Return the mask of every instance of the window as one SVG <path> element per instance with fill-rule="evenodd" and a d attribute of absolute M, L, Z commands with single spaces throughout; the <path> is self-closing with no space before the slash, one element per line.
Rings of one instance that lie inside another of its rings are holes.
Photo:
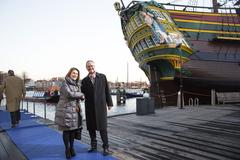
<path fill-rule="evenodd" d="M 141 45 L 143 48 L 144 49 L 148 48 L 147 44 L 145 43 L 144 39 L 140 41 Z"/>
<path fill-rule="evenodd" d="M 139 16 L 135 16 L 134 18 L 137 24 L 137 26 L 141 26 L 142 25 L 142 21 L 140 17 Z"/>
<path fill-rule="evenodd" d="M 159 41 L 155 34 L 153 34 L 152 37 L 153 42 L 157 45 L 158 43 L 159 45 Z"/>
<path fill-rule="evenodd" d="M 162 19 L 166 19 L 163 14 L 159 11 L 155 10 L 150 10 L 153 12 L 154 16 L 159 18 Z"/>
<path fill-rule="evenodd" d="M 139 52 L 142 52 L 143 49 L 141 45 L 139 44 L 141 43 L 137 43 L 137 46 L 139 50 Z"/>
<path fill-rule="evenodd" d="M 135 23 L 134 19 L 132 19 L 131 24 L 134 30 L 137 28 L 137 27 Z"/>
<path fill-rule="evenodd" d="M 150 37 L 148 38 L 146 38 L 147 46 L 148 44 L 149 48 L 153 46 L 154 45 L 150 38 L 152 38 Z"/>

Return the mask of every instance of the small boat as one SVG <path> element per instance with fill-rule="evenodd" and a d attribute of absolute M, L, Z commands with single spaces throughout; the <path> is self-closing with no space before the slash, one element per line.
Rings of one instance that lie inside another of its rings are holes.
<path fill-rule="evenodd" d="M 46 93 L 45 97 L 47 98 L 47 102 L 50 103 L 58 103 L 60 96 L 60 94 L 58 90 L 57 90 L 50 92 Z"/>
<path fill-rule="evenodd" d="M 128 98 L 132 98 L 143 97 L 143 94 L 141 93 L 137 93 L 139 92 L 131 93 L 127 92 L 125 94 L 127 99 Z"/>
<path fill-rule="evenodd" d="M 126 89 L 125 94 L 126 98 L 132 98 L 143 97 L 144 91 L 141 89 Z"/>
<path fill-rule="evenodd" d="M 43 102 L 52 103 L 57 103 L 59 100 L 59 93 L 60 92 L 56 91 L 52 93 L 47 92 L 43 91 L 27 91 L 26 93 L 25 100 L 33 102 L 41 102 L 45 103 Z"/>
<path fill-rule="evenodd" d="M 145 92 L 146 91 L 144 91 L 141 89 L 135 89 L 123 88 L 119 88 L 117 89 L 116 90 L 115 95 L 126 98 L 130 98 L 143 97 L 143 96 Z"/>

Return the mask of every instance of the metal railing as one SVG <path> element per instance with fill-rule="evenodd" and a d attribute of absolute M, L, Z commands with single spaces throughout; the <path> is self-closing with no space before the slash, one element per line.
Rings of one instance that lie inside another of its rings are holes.
<path fill-rule="evenodd" d="M 21 110 L 26 111 L 26 114 L 34 114 L 30 117 L 37 117 L 37 116 L 41 117 L 45 119 L 52 119 L 48 117 L 48 113 L 51 111 L 48 112 L 49 109 L 48 106 L 54 106 L 54 110 L 56 106 L 56 104 L 52 104 L 48 103 L 47 102 L 46 98 L 35 98 L 33 99 L 23 99 L 22 101 Z M 36 113 L 36 105 L 38 110 Z M 53 113 L 53 111 L 50 112 Z"/>
<path fill-rule="evenodd" d="M 197 98 L 192 99 L 194 98 L 189 98 L 188 103 L 189 103 L 189 107 L 197 106 L 198 108 L 199 104 L 199 98 L 195 97 Z"/>

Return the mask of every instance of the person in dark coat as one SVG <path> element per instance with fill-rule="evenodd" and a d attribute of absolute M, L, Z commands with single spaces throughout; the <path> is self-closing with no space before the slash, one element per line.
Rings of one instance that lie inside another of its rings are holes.
<path fill-rule="evenodd" d="M 20 77 L 15 76 L 14 72 L 13 70 L 9 70 L 8 73 L 8 77 L 5 79 L 4 84 L 4 92 L 6 96 L 6 108 L 10 113 L 11 118 L 12 128 L 14 128 L 18 125 L 21 118 L 20 111 L 20 104 L 21 100 L 25 97 L 26 91 L 25 87 L 24 82 Z"/>
<path fill-rule="evenodd" d="M 81 111 L 81 107 L 79 101 L 84 99 L 84 96 L 82 92 L 79 84 L 79 80 L 80 74 L 78 69 L 76 68 L 71 68 L 67 74 L 63 83 L 60 90 L 60 96 L 59 101 L 56 108 L 55 117 L 55 122 L 58 126 L 59 130 L 63 131 L 63 139 L 65 147 L 65 154 L 67 159 L 68 159 L 75 156 L 76 155 L 74 149 L 74 141 L 75 135 L 81 126 L 80 122 L 81 123 L 79 114 Z"/>
<path fill-rule="evenodd" d="M 86 67 L 89 73 L 82 81 L 81 89 L 85 96 L 85 110 L 87 129 L 89 132 L 90 137 L 91 141 L 91 147 L 88 152 L 95 152 L 97 149 L 96 131 L 99 131 L 103 143 L 102 148 L 103 146 L 103 155 L 105 155 L 109 154 L 109 152 L 108 147 L 109 149 L 107 130 L 107 107 L 109 111 L 113 105 L 112 100 L 109 89 L 107 79 L 105 75 L 97 72 L 95 72 L 95 65 L 93 61 L 89 59 L 86 63 Z"/>

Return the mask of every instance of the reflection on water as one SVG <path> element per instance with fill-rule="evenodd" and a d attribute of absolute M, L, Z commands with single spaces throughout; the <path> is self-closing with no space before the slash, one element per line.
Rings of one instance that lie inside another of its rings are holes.
<path fill-rule="evenodd" d="M 116 97 L 114 94 L 112 97 L 113 103 L 114 105 L 110 111 L 108 111 L 108 116 L 118 115 L 121 114 L 132 113 L 136 112 L 136 98 L 127 99 L 126 102 L 126 104 L 122 105 L 117 105 L 116 101 Z M 31 113 L 34 113 L 34 107 L 35 109 L 35 113 L 37 116 L 44 117 L 44 105 L 43 103 L 35 102 L 23 102 L 21 107 L 23 107 L 23 109 L 27 110 Z M 46 104 L 46 118 L 52 120 L 54 120 L 56 104 Z M 81 106 L 83 113 L 83 117 L 85 120 L 85 111 L 84 102 L 81 102 Z M 35 104 L 35 108 L 34 106 Z"/>

